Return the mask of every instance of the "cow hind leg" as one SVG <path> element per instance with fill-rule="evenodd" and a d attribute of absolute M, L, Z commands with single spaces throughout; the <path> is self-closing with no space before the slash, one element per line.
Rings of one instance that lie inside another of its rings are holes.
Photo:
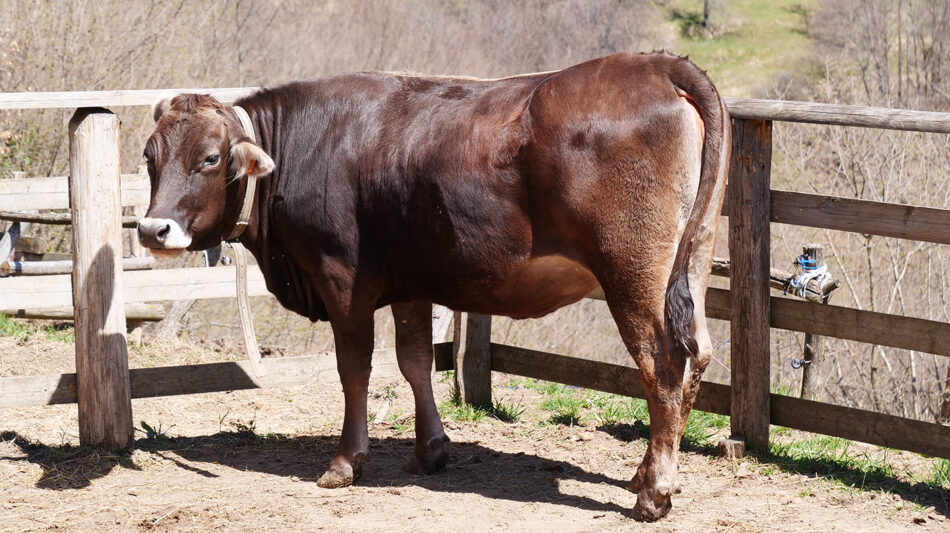
<path fill-rule="evenodd" d="M 331 322 L 334 334 L 338 370 L 342 383 L 345 401 L 344 422 L 340 441 L 336 455 L 331 461 L 327 470 L 317 482 L 321 488 L 336 488 L 350 485 L 362 475 L 362 465 L 367 458 L 369 443 L 367 427 L 367 397 L 373 347 L 373 331 L 372 314 L 368 318 L 355 325 L 350 323 Z"/>
<path fill-rule="evenodd" d="M 448 457 L 446 446 L 449 440 L 445 433 L 434 400 L 431 382 L 431 376 L 434 356 L 432 342 L 432 305 L 426 301 L 391 305 L 396 327 L 396 349 L 399 366 L 402 373 L 411 386 L 414 396 L 416 417 L 415 422 L 416 442 L 413 454 L 406 463 L 405 470 L 413 473 L 430 474 L 445 468 Z"/>
<path fill-rule="evenodd" d="M 682 427 L 681 422 L 683 382 L 686 360 L 682 355 L 672 350 L 672 341 L 666 330 L 663 312 L 665 285 L 663 277 L 640 271 L 641 275 L 626 273 L 600 276 L 609 307 L 625 344 L 638 365 L 650 417 L 650 436 L 646 453 L 627 489 L 637 494 L 637 503 L 633 511 L 634 518 L 647 521 L 657 520 L 668 514 L 672 507 L 671 496 L 681 490 L 677 475 L 679 439 Z"/>

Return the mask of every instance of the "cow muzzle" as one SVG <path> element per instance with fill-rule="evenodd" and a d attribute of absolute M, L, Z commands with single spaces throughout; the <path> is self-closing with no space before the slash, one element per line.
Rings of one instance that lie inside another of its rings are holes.
<path fill-rule="evenodd" d="M 191 244 L 192 239 L 175 220 L 164 218 L 151 218 L 147 217 L 140 220 L 137 227 L 139 240 L 142 245 L 149 248 L 158 255 L 176 255 Z"/>

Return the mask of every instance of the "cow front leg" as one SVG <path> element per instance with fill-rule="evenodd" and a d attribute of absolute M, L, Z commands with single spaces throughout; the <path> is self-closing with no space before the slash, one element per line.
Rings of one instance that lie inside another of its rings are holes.
<path fill-rule="evenodd" d="M 430 474 L 445 468 L 448 457 L 445 445 L 449 440 L 445 433 L 434 400 L 431 382 L 431 376 L 434 356 L 432 342 L 432 305 L 426 301 L 391 305 L 395 324 L 396 350 L 400 370 L 410 385 L 414 395 L 416 416 L 415 420 L 416 442 L 413 454 L 406 463 L 405 470 L 413 473 Z"/>
<path fill-rule="evenodd" d="M 346 328 L 333 324 L 337 364 L 345 400 L 345 409 L 342 433 L 336 455 L 331 461 L 327 470 L 318 481 L 318 485 L 324 488 L 336 488 L 350 485 L 362 475 L 362 464 L 367 458 L 369 442 L 367 427 L 367 397 L 373 347 L 373 337 L 372 318 L 363 327 Z"/>

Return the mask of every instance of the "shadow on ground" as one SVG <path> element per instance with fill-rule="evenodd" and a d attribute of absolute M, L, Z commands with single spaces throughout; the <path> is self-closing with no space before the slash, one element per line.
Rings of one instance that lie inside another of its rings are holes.
<path fill-rule="evenodd" d="M 847 461 L 840 457 L 802 457 L 797 455 L 788 447 L 772 443 L 768 451 L 750 450 L 749 458 L 763 465 L 772 465 L 785 472 L 833 481 L 854 489 L 872 492 L 882 491 L 900 496 L 904 501 L 932 507 L 941 514 L 950 518 L 950 491 L 931 484 L 920 482 L 912 483 L 900 478 L 883 462 L 865 461 Z M 637 420 L 632 424 L 599 425 L 598 430 L 603 431 L 624 442 L 649 439 L 649 426 Z M 684 438 L 681 444 L 681 451 L 712 457 L 720 456 L 717 446 L 708 440 L 695 440 Z"/>
<path fill-rule="evenodd" d="M 435 492 L 474 493 L 490 498 L 527 502 L 555 502 L 591 511 L 629 513 L 623 506 L 581 496 L 565 494 L 559 490 L 559 480 L 570 479 L 580 482 L 624 487 L 628 481 L 585 470 L 569 463 L 522 453 L 500 452 L 477 443 L 453 442 L 450 449 L 452 456 L 445 471 L 429 476 L 406 474 L 401 468 L 414 443 L 412 438 L 371 439 L 371 456 L 357 485 L 377 487 L 419 486 Z M 237 431 L 198 437 L 166 438 L 162 436 L 137 439 L 136 448 L 166 460 L 181 468 L 205 477 L 219 477 L 215 473 L 200 467 L 200 463 L 223 465 L 231 468 L 314 481 L 321 475 L 335 452 L 338 436 L 293 436 Z M 3 432 L 0 439 L 18 447 L 24 455 L 0 457 L 0 460 L 27 461 L 41 466 L 44 471 L 36 487 L 53 490 L 66 490 L 87 487 L 93 480 L 107 475 L 116 467 L 140 470 L 128 454 L 114 454 L 90 448 L 69 445 L 51 446 L 32 442 L 13 432 Z M 835 481 L 856 489 L 897 494 L 906 501 L 935 508 L 941 515 L 950 516 L 950 491 L 921 482 L 910 483 L 885 470 L 868 471 L 828 459 L 797 459 L 774 451 L 752 453 L 751 458 L 763 464 L 773 464 L 784 471 Z M 641 423 L 604 426 L 597 428 L 624 442 L 647 438 L 649 427 Z M 707 456 L 717 455 L 712 444 L 684 441 L 682 450 Z"/>
<path fill-rule="evenodd" d="M 556 503 L 592 511 L 628 514 L 629 508 L 578 495 L 564 494 L 559 489 L 559 480 L 570 479 L 580 482 L 624 487 L 628 481 L 590 472 L 569 463 L 522 453 L 504 453 L 476 443 L 452 442 L 450 450 L 452 457 L 446 469 L 434 475 L 420 476 L 403 472 L 402 465 L 413 449 L 414 439 L 396 437 L 370 440 L 371 456 L 357 485 L 375 487 L 419 486 L 435 492 L 474 493 L 490 498 L 525 502 Z M 222 432 L 210 436 L 171 438 L 145 438 L 136 440 L 136 448 L 171 462 L 182 468 L 206 477 L 219 477 L 214 473 L 201 467 L 201 463 L 223 465 L 234 469 L 296 478 L 316 482 L 335 452 L 337 436 L 288 436 L 277 434 L 261 435 L 249 432 Z M 53 490 L 66 490 L 82 488 L 118 467 L 139 470 L 128 454 L 112 454 L 85 447 L 65 446 L 48 446 L 31 442 L 12 432 L 0 433 L 0 439 L 14 443 L 23 453 L 23 457 L 7 456 L 0 460 L 28 461 L 44 468 L 36 487 Z M 631 507 L 635 497 L 629 495 Z"/>

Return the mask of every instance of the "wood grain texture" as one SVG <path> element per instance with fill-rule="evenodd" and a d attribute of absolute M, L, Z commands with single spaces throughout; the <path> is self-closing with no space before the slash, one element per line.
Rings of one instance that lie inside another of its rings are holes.
<path fill-rule="evenodd" d="M 0 109 L 49 109 L 53 108 L 66 109 L 90 107 L 152 106 L 163 98 L 169 98 L 181 93 L 192 93 L 209 94 L 223 102 L 232 102 L 259 89 L 249 86 L 248 88 L 227 88 L 205 89 L 186 88 L 176 89 L 120 90 L 51 92 L 32 92 L 0 93 Z"/>
<path fill-rule="evenodd" d="M 237 295 L 234 280 L 235 272 L 234 267 L 219 266 L 214 268 L 192 268 L 127 271 L 122 274 L 125 302 L 171 301 L 188 299 L 233 298 Z M 69 275 L 52 275 L 40 277 L 10 277 L 0 279 L 0 308 L 62 307 L 72 305 L 72 287 Z M 250 296 L 266 296 L 271 294 L 267 291 L 260 268 L 254 265 L 248 267 L 248 288 Z"/>
<path fill-rule="evenodd" d="M 471 313 L 456 313 L 455 320 L 453 346 L 456 370 L 455 374 L 456 386 L 460 392 L 463 404 L 487 409 L 492 407 L 491 388 L 491 353 L 490 348 L 491 326 L 491 316 Z"/>
<path fill-rule="evenodd" d="M 747 445 L 752 448 L 763 448 L 767 446 L 769 434 L 770 308 L 770 226 L 769 221 L 770 201 L 771 123 L 767 121 L 733 119 L 733 144 L 729 184 L 729 246 L 732 274 L 730 279 L 731 311 L 730 319 L 731 337 L 732 433 L 745 437 Z"/>
<path fill-rule="evenodd" d="M 0 313 L 17 318 L 60 320 L 74 320 L 74 310 L 73 306 L 55 308 L 0 308 Z M 137 303 L 125 304 L 125 313 L 128 322 L 162 321 L 165 316 L 164 308 L 159 304 Z"/>
<path fill-rule="evenodd" d="M 7 226 L 6 230 L 0 236 L 0 261 L 6 261 L 12 258 L 16 245 L 20 238 L 21 233 L 30 225 L 26 223 L 14 222 Z"/>
<path fill-rule="evenodd" d="M 898 449 L 950 459 L 950 426 L 933 423 L 792 397 L 772 394 L 771 399 L 771 422 L 776 425 Z"/>
<path fill-rule="evenodd" d="M 775 222 L 853 232 L 944 244 L 950 244 L 950 210 L 870 201 L 778 190 L 773 190 L 772 195 L 772 207 L 771 220 Z"/>
<path fill-rule="evenodd" d="M 733 118 L 797 122 L 945 133 L 950 133 L 950 113 L 792 101 L 735 98 L 725 97 L 725 101 Z M 195 93 L 210 94 L 223 102 L 232 102 L 255 91 L 255 87 L 239 88 L 215 88 L 209 89 L 195 88 L 128 90 L 0 93 L 0 109 L 32 109 L 94 107 L 153 106 L 159 99 L 182 93 Z"/>
<path fill-rule="evenodd" d="M 36 177 L 13 180 L 0 180 L 0 211 L 50 210 L 59 209 L 69 209 L 68 177 Z M 138 174 L 122 174 L 121 196 L 122 206 L 148 206 L 150 199 L 150 185 L 148 175 Z"/>
<path fill-rule="evenodd" d="M 732 119 L 751 119 L 863 127 L 885 129 L 942 133 L 950 133 L 950 113 L 909 110 L 874 107 L 791 101 L 735 98 L 725 98 Z"/>
<path fill-rule="evenodd" d="M 803 301 L 793 298 L 771 297 L 770 325 L 775 328 L 797 331 L 929 353 L 950 357 L 950 324 L 922 319 Z M 709 288 L 706 297 L 707 317 L 723 320 L 730 320 L 732 298 L 728 290 Z"/>
<path fill-rule="evenodd" d="M 554 354 L 505 345 L 491 343 L 492 370 L 532 378 L 640 398 L 644 398 L 639 370 L 635 368 L 568 356 Z M 694 408 L 705 411 L 728 415 L 730 411 L 730 395 L 728 386 L 703 381 Z"/>
<path fill-rule="evenodd" d="M 70 170 L 69 191 L 73 214 L 72 247 L 74 266 L 72 276 L 80 443 L 114 450 L 125 449 L 133 444 L 132 416 L 129 387 L 125 308 L 123 298 L 119 146 L 119 119 L 106 109 L 78 109 L 69 123 L 69 164 Z"/>
<path fill-rule="evenodd" d="M 59 260 L 57 261 L 7 261 L 0 263 L 0 277 L 15 276 L 31 276 L 61 274 L 71 274 L 74 262 L 70 260 Z M 155 263 L 155 257 L 130 257 L 122 259 L 122 270 L 143 270 L 152 268 Z"/>
<path fill-rule="evenodd" d="M 177 366 L 133 369 L 129 372 L 132 398 L 145 398 L 260 388 L 306 386 L 318 383 L 339 383 L 339 377 L 336 367 L 336 359 L 333 353 L 279 358 L 265 358 L 262 363 L 268 370 L 267 376 L 255 378 L 248 361 L 224 362 Z M 76 374 L 69 373 L 60 375 L 22 376 L 0 378 L 0 407 L 19 407 L 71 403 L 77 403 Z M 380 349 L 373 352 L 372 377 L 396 377 L 400 375 L 394 349 Z"/>
<path fill-rule="evenodd" d="M 0 211 L 0 220 L 36 223 L 55 225 L 68 225 L 72 224 L 72 216 L 68 213 L 33 213 L 17 211 Z M 137 227 L 138 218 L 131 216 L 121 216 L 121 224 L 123 228 L 133 228 Z"/>
<path fill-rule="evenodd" d="M 777 425 L 946 458 L 950 458 L 950 427 L 900 417 L 773 394 L 770 394 L 770 422 Z M 492 343 L 492 370 L 496 371 L 634 397 L 643 398 L 638 369 L 628 367 Z M 703 381 L 700 389 L 695 409 L 726 415 L 730 415 L 730 400 L 735 397 L 730 386 Z"/>

